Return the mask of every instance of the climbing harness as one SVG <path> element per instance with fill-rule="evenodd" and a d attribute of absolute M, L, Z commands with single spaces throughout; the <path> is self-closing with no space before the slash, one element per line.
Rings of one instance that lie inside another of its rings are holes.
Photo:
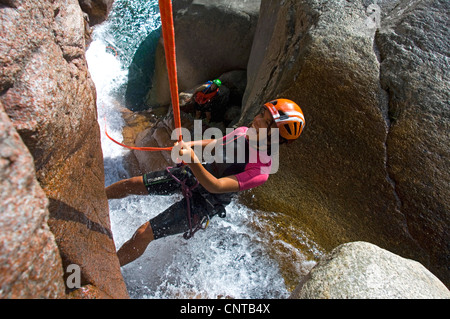
<path fill-rule="evenodd" d="M 185 232 L 183 236 L 186 240 L 191 238 L 198 230 L 202 229 L 206 229 L 209 224 L 209 218 L 208 213 L 200 220 L 197 214 L 192 214 L 192 204 L 191 200 L 192 196 L 192 191 L 200 184 L 196 178 L 196 183 L 192 186 L 188 186 L 185 179 L 178 179 L 170 170 L 174 167 L 167 167 L 166 170 L 173 179 L 180 184 L 184 198 L 186 199 L 187 207 L 187 218 L 189 227 L 189 231 Z M 179 163 L 177 167 L 181 167 L 184 165 Z"/>

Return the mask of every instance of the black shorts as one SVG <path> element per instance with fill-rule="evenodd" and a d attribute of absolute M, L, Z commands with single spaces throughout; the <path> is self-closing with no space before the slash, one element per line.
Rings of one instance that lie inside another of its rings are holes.
<path fill-rule="evenodd" d="M 194 176 L 188 167 L 185 166 L 181 167 L 175 167 L 169 169 L 170 173 L 166 170 L 155 171 L 150 173 L 144 174 L 143 179 L 144 184 L 148 191 L 150 195 L 168 195 L 176 193 L 181 191 L 181 185 L 170 175 L 172 174 L 178 179 L 186 182 L 187 185 L 191 187 L 195 185 L 196 181 Z"/>
<path fill-rule="evenodd" d="M 191 229 L 195 229 L 201 222 L 205 220 L 204 217 L 208 219 L 212 218 L 213 214 L 209 211 L 203 198 L 198 193 L 194 193 L 190 199 L 191 209 L 191 226 L 188 222 L 187 207 L 187 202 L 185 198 L 177 202 L 155 217 L 149 220 L 152 228 L 155 239 L 177 234 L 189 232 Z"/>
<path fill-rule="evenodd" d="M 188 221 L 187 204 L 186 198 L 183 198 L 149 221 L 153 231 L 154 239 L 187 232 L 191 229 Z M 216 203 L 212 198 L 208 198 L 194 189 L 190 198 L 191 218 L 191 226 L 194 227 L 205 218 L 211 218 L 218 213 L 221 217 L 225 217 L 225 205 Z M 181 185 L 165 170 L 144 174 L 143 178 L 149 194 L 156 195 L 170 195 L 181 191 Z M 178 167 L 170 169 L 170 172 L 179 179 L 185 181 L 187 185 L 191 187 L 195 185 L 196 181 L 192 173 L 187 167 Z M 199 190 L 202 186 L 198 186 Z"/>

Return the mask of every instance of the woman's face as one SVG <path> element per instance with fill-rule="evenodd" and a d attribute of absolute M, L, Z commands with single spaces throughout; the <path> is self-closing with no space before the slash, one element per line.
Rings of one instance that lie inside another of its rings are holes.
<path fill-rule="evenodd" d="M 275 122 L 271 114 L 267 108 L 266 107 L 262 107 L 260 112 L 256 115 L 252 123 L 251 127 L 255 129 L 257 134 L 257 138 L 261 141 L 265 140 L 270 136 L 271 130 L 271 128 L 275 128 L 277 127 Z M 260 136 L 260 134 L 265 134 L 266 136 L 264 137 Z M 262 131 L 261 129 L 267 129 Z"/>

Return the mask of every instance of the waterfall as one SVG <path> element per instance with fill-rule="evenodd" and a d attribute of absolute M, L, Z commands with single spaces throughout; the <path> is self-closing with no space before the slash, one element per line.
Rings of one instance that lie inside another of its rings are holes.
<path fill-rule="evenodd" d="M 286 298 L 290 294 L 280 269 L 280 263 L 275 253 L 269 251 L 277 240 L 274 227 L 267 223 L 275 213 L 255 212 L 234 200 L 227 208 L 227 217 L 223 219 L 215 217 L 205 231 L 198 231 L 191 240 L 184 240 L 181 234 L 157 240 L 150 244 L 142 257 L 121 268 L 131 298 Z M 128 151 L 113 143 L 105 137 L 104 130 L 105 126 L 111 136 L 121 142 L 123 122 L 119 108 L 123 103 L 129 65 L 137 48 L 150 32 L 159 27 L 160 21 L 156 0 L 116 0 L 111 14 L 107 21 L 95 28 L 92 42 L 86 54 L 90 72 L 97 88 L 98 121 L 102 132 L 102 149 L 104 158 L 106 186 L 129 176 L 123 165 L 123 157 Z M 111 225 L 117 250 L 133 234 L 138 227 L 181 198 L 181 194 L 170 196 L 133 196 L 123 199 L 109 201 Z M 289 260 L 295 273 L 299 263 L 308 268 L 315 263 L 306 259 L 300 249 L 286 242 L 281 242 L 286 251 L 284 260 Z M 316 249 L 314 244 L 308 243 L 309 249 Z"/>

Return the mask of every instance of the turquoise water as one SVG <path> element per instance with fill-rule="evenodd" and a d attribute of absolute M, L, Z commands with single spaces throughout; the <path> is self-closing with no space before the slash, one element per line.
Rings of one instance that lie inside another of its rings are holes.
<path fill-rule="evenodd" d="M 269 222 L 278 213 L 253 211 L 234 200 L 227 208 L 227 218 L 214 218 L 206 230 L 197 232 L 193 238 L 187 241 L 180 235 L 172 236 L 155 241 L 150 244 L 143 256 L 134 262 L 121 268 L 130 296 L 137 299 L 150 298 L 285 298 L 290 294 L 282 274 L 281 268 L 289 267 L 297 278 L 315 263 L 308 261 L 300 249 L 280 239 L 276 231 L 277 225 L 273 225 Z M 93 40 L 87 53 L 89 69 L 96 85 L 99 124 L 102 130 L 102 145 L 105 167 L 105 184 L 109 185 L 123 178 L 129 177 L 123 165 L 123 158 L 128 151 L 113 143 L 106 138 L 103 131 L 105 127 L 113 138 L 121 141 L 123 122 L 119 108 L 124 104 L 130 65 L 136 52 L 142 43 L 161 24 L 156 1 L 142 1 L 116 0 L 109 20 L 94 29 Z M 116 247 L 119 248 L 135 231 L 139 226 L 165 209 L 175 201 L 180 199 L 181 194 L 171 196 L 132 196 L 122 200 L 109 200 L 111 225 Z M 320 254 L 319 249 L 305 238 L 304 245 Z M 284 248 L 274 253 L 274 244 Z"/>
<path fill-rule="evenodd" d="M 142 0 L 138 1 L 120 0 L 115 0 L 112 11 L 109 16 L 107 21 L 101 26 L 105 28 L 105 33 L 102 33 L 102 36 L 106 42 L 116 48 L 120 60 L 125 68 L 129 67 L 135 53 L 140 45 L 151 32 L 159 28 L 161 24 L 158 3 L 157 1 L 148 1 Z"/>

